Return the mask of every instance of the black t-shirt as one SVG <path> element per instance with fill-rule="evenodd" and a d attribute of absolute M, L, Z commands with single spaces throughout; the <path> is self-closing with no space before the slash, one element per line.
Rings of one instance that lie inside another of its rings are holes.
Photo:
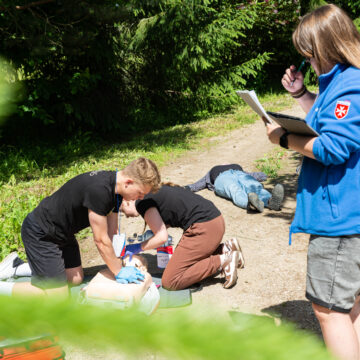
<path fill-rule="evenodd" d="M 93 171 L 76 176 L 63 185 L 63 186 L 50 196 L 43 199 L 34 211 L 35 218 L 40 227 L 53 238 L 54 242 L 61 244 L 65 244 L 70 241 L 74 234 L 83 229 L 89 226 L 88 209 L 93 210 L 97 215 L 106 216 L 112 211 L 116 212 L 122 201 L 122 197 L 118 194 L 115 198 L 115 193 L 116 171 Z"/>
<path fill-rule="evenodd" d="M 215 181 L 219 174 L 225 171 L 230 170 L 238 170 L 243 171 L 242 167 L 240 165 L 236 164 L 231 164 L 227 165 L 221 165 L 213 167 L 210 171 L 210 180 L 213 185 Z"/>
<path fill-rule="evenodd" d="M 185 230 L 190 226 L 195 223 L 207 222 L 221 215 L 220 211 L 215 206 L 212 202 L 182 187 L 175 186 L 175 187 L 164 185 L 157 193 L 153 194 L 151 193 L 146 195 L 143 200 L 136 200 L 136 209 L 143 218 L 145 213 L 149 208 L 153 207 L 157 208 L 164 223 L 172 227 L 179 227 Z"/>

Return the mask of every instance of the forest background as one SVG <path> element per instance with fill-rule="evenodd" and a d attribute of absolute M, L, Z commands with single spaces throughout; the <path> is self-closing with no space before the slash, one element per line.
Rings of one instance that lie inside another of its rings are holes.
<path fill-rule="evenodd" d="M 195 133 L 194 128 L 180 127 L 200 122 L 209 117 L 230 111 L 241 103 L 234 90 L 241 89 L 254 89 L 261 95 L 282 93 L 280 78 L 288 64 L 298 64 L 302 61 L 291 43 L 291 35 L 301 15 L 325 2 L 317 0 L 261 0 L 245 1 L 223 0 L 131 0 L 125 1 L 15 0 L 0 0 L 0 54 L 8 64 L 1 68 L 2 81 L 0 91 L 5 100 L 0 107 L 0 234 L 0 260 L 11 251 L 22 249 L 20 230 L 23 219 L 42 199 L 71 177 L 94 168 L 108 168 L 121 167 L 138 155 L 153 156 L 161 146 L 166 154 L 175 151 L 177 146 L 187 146 L 184 140 Z M 358 25 L 359 19 L 360 1 L 336 0 L 335 3 L 345 9 Z M 306 83 L 314 84 L 314 74 L 308 69 L 306 76 Z M 109 160 L 110 153 L 117 157 Z M 236 121 L 244 121 L 244 116 Z"/>

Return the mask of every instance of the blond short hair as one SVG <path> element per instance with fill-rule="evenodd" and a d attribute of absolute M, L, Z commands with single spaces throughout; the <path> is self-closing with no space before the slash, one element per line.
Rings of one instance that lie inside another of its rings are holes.
<path fill-rule="evenodd" d="M 159 190 L 161 182 L 161 177 L 158 169 L 155 163 L 147 158 L 141 157 L 132 162 L 123 169 L 123 174 L 131 178 L 136 182 L 142 184 L 151 185 L 151 192 L 156 192 Z"/>
<path fill-rule="evenodd" d="M 341 9 L 335 5 L 329 4 L 317 8 L 303 17 L 294 32 L 292 37 L 294 45 L 298 52 L 303 56 L 309 58 L 313 57 L 317 63 L 321 74 L 329 72 L 336 63 L 349 64 L 360 69 L 360 34 L 349 16 Z"/>

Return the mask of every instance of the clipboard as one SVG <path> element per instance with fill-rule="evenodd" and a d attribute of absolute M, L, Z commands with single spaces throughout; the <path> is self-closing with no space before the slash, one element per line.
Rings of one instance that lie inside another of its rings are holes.
<path fill-rule="evenodd" d="M 307 124 L 305 120 L 301 118 L 274 112 L 267 111 L 267 113 L 270 117 L 274 121 L 286 130 L 291 133 L 297 134 L 305 136 L 320 136 L 317 132 Z"/>
<path fill-rule="evenodd" d="M 305 136 L 319 136 L 319 134 L 307 124 L 305 120 L 301 118 L 275 112 L 265 111 L 258 99 L 256 94 L 254 90 L 239 90 L 235 92 L 261 117 L 264 117 L 266 123 L 270 124 L 274 121 L 286 130 L 291 133 L 297 134 Z"/>

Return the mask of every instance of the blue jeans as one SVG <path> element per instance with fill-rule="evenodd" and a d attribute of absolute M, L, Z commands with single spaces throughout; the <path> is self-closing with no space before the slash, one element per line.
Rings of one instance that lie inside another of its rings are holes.
<path fill-rule="evenodd" d="M 214 184 L 215 188 L 215 193 L 219 196 L 228 199 L 232 200 L 235 205 L 242 208 L 246 208 L 248 203 L 248 193 L 253 192 L 257 194 L 260 200 L 264 202 L 264 206 L 267 206 L 269 200 L 271 195 L 268 191 L 264 189 L 261 183 L 256 180 L 251 176 L 243 171 L 235 170 L 229 170 L 220 174 L 216 179 Z"/>

